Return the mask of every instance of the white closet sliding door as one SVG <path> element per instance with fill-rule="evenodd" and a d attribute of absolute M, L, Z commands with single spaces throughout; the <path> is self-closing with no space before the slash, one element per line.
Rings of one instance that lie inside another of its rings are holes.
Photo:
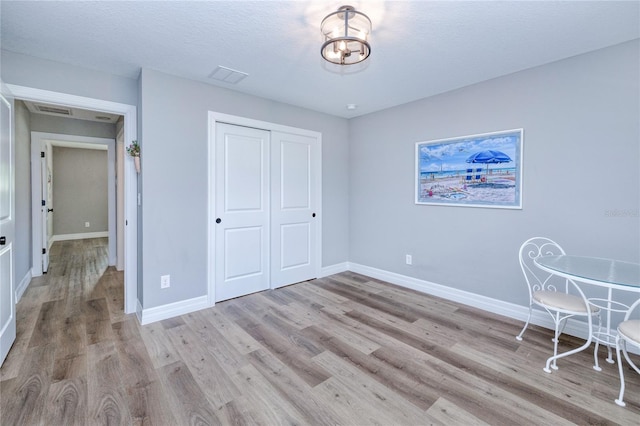
<path fill-rule="evenodd" d="M 319 142 L 317 138 L 300 135 L 276 132 L 271 133 L 271 162 L 272 166 L 271 183 L 271 287 L 275 288 L 311 279 L 316 277 L 317 253 L 316 226 L 319 219 L 316 211 L 318 206 L 317 193 L 319 174 Z"/>
<path fill-rule="evenodd" d="M 269 209 L 270 205 L 269 166 L 269 132 L 261 130 L 226 124 L 218 123 L 216 127 L 216 192 L 215 265 L 216 300 L 220 301 L 263 290 L 269 289 Z"/>
<path fill-rule="evenodd" d="M 320 168 L 321 143 L 318 137 L 301 134 L 265 130 L 217 122 L 215 126 L 215 190 L 214 248 L 215 302 L 316 278 L 319 270 Z"/>

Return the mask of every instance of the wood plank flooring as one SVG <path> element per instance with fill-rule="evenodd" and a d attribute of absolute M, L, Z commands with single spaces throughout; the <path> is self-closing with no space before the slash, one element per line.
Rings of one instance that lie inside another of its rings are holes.
<path fill-rule="evenodd" d="M 5 425 L 354 425 L 517 425 L 609 424 L 636 425 L 640 423 L 640 376 L 627 367 L 626 408 L 614 404 L 619 387 L 617 366 L 601 362 L 604 371 L 594 372 L 591 349 L 559 361 L 559 370 L 548 375 L 541 370 L 552 349 L 551 331 L 533 326 L 526 332 L 523 343 L 514 339 L 523 323 L 406 289 L 353 273 L 345 273 L 223 302 L 212 308 L 141 327 L 134 315 L 123 315 L 123 275 L 107 265 L 107 239 L 56 242 L 52 247 L 50 273 L 33 280 L 17 307 L 17 339 L 0 372 L 0 424 Z M 581 345 L 578 339 L 562 336 L 562 350 Z"/>

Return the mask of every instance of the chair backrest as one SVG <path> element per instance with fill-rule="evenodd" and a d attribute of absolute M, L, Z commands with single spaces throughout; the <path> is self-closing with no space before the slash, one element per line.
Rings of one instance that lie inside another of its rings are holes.
<path fill-rule="evenodd" d="M 632 314 L 634 310 L 640 306 L 640 298 L 639 298 L 631 305 L 629 307 L 624 317 L 624 321 L 626 321 L 630 319 Z"/>
<path fill-rule="evenodd" d="M 563 255 L 565 254 L 564 250 L 555 242 L 549 238 L 541 237 L 534 237 L 525 241 L 521 246 L 519 252 L 519 259 L 521 268 L 528 286 L 530 299 L 534 291 L 542 290 L 567 291 L 567 284 L 566 280 L 562 280 L 565 284 L 565 288 L 557 288 L 552 281 L 552 277 L 560 278 L 552 274 L 546 272 L 537 267 L 534 263 L 535 259 L 542 256 Z"/>
<path fill-rule="evenodd" d="M 640 318 L 631 318 L 632 313 L 640 306 L 640 298 L 639 298 L 631 305 L 630 305 L 624 317 L 624 319 L 618 326 L 618 336 L 628 342 L 636 346 L 640 347 Z M 636 369 L 640 374 L 640 370 Z"/>

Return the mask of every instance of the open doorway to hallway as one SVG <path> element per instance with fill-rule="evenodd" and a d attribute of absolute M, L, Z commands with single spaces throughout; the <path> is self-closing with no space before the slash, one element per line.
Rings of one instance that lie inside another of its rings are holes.
<path fill-rule="evenodd" d="M 137 248 L 138 231 L 137 224 L 138 211 L 137 194 L 137 176 L 131 159 L 124 156 L 124 147 L 120 151 L 122 161 L 117 162 L 114 136 L 113 132 L 107 136 L 112 138 L 114 146 L 112 150 L 114 183 L 118 172 L 119 192 L 122 196 L 121 208 L 122 238 L 115 238 L 115 232 L 113 239 L 109 237 L 109 243 L 113 240 L 108 252 L 113 253 L 110 263 L 124 270 L 124 312 L 129 313 L 135 312 L 138 305 L 137 288 L 138 274 L 137 261 L 138 257 Z M 72 115 L 78 110 L 85 110 L 103 116 L 114 113 L 121 122 L 114 135 L 124 145 L 125 141 L 137 139 L 137 115 L 135 106 L 122 104 L 101 100 L 19 86 L 8 85 L 15 99 L 25 101 L 44 104 L 54 108 L 70 109 Z M 54 124 L 52 129 L 40 127 L 29 130 L 42 130 L 52 133 L 77 135 L 79 131 L 66 131 L 70 119 Z M 122 242 L 121 246 L 124 253 L 120 256 L 116 256 L 118 239 Z M 27 178 L 22 177 L 22 185 L 27 182 L 27 191 L 31 190 L 28 175 Z M 32 226 L 40 221 L 32 219 L 28 225 L 30 236 Z M 52 123 L 53 118 L 48 116 L 38 121 Z M 83 123 L 86 128 L 88 120 L 75 120 Z M 21 183 L 16 178 L 16 187 Z M 114 211 L 118 209 L 114 201 Z M 116 193 L 115 184 L 112 191 Z M 114 226 L 109 229 L 116 228 L 114 218 Z M 29 167 L 28 159 L 25 166 Z M 32 266 L 37 266 L 35 261 Z M 27 159 L 31 154 L 27 153 Z"/>
<path fill-rule="evenodd" d="M 24 105 L 28 108 L 29 120 L 22 120 L 29 129 L 16 143 L 24 143 L 23 139 L 30 137 L 31 157 L 31 167 L 33 266 L 33 275 L 38 276 L 47 270 L 49 250 L 53 241 L 107 236 L 109 241 L 109 265 L 116 265 L 118 257 L 122 258 L 125 253 L 117 251 L 117 240 L 124 240 L 124 216 L 116 217 L 117 205 L 124 205 L 123 177 L 121 172 L 119 186 L 117 170 L 122 170 L 124 148 L 120 150 L 120 159 L 116 154 L 116 135 L 121 134 L 119 145 L 123 144 L 122 136 L 123 116 L 35 102 L 24 101 Z M 21 112 L 20 101 L 16 100 L 17 110 Z"/>
<path fill-rule="evenodd" d="M 118 178 L 117 165 L 124 162 L 124 157 L 117 159 L 115 139 L 31 131 L 31 173 L 33 248 L 33 275 L 38 276 L 47 270 L 47 254 L 51 244 L 55 241 L 102 237 L 107 237 L 109 242 L 109 265 L 117 265 L 117 258 L 125 255 L 117 250 L 117 240 L 124 240 L 124 224 L 123 215 L 117 216 L 118 206 L 122 206 L 124 197 L 122 186 L 116 184 Z"/>

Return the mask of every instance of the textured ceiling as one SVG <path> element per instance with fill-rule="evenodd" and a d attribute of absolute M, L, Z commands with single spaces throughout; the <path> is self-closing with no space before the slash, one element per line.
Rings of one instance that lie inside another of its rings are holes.
<path fill-rule="evenodd" d="M 372 112 L 640 37 L 640 2 L 524 1 L 501 2 L 485 1 L 359 1 L 347 2 L 369 16 L 373 22 L 372 55 L 362 66 L 341 67 L 324 62 L 319 55 L 321 40 L 319 26 L 324 16 L 336 10 L 343 3 L 327 1 L 224 1 L 42 2 L 1 0 L 1 47 L 7 50 L 137 79 L 141 68 L 148 68 L 343 117 L 351 117 Z M 207 77 L 220 65 L 250 74 L 236 85 L 215 81 Z M 346 110 L 347 103 L 359 105 L 355 111 Z"/>

